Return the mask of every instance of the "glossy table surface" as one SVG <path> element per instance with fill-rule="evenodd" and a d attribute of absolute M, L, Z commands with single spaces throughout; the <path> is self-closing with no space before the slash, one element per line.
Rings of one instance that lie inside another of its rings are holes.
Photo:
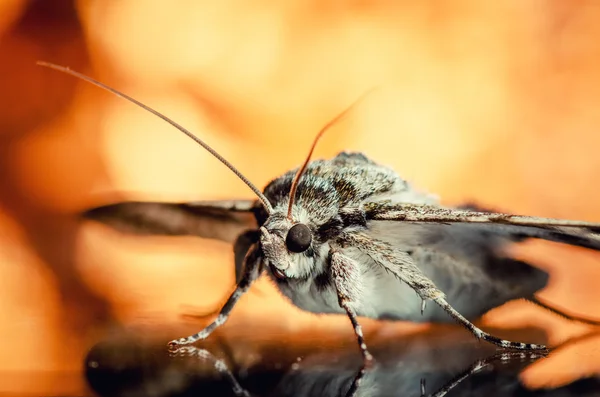
<path fill-rule="evenodd" d="M 138 327 L 134 330 L 115 331 L 94 346 L 84 359 L 84 377 L 90 392 L 103 396 L 171 396 L 206 395 L 299 396 L 443 396 L 600 396 L 600 378 L 583 378 L 560 387 L 531 390 L 521 382 L 520 375 L 526 368 L 551 360 L 560 350 L 598 336 L 593 333 L 555 348 L 546 356 L 505 351 L 476 340 L 462 329 L 452 326 L 434 327 L 400 337 L 373 333 L 366 335 L 371 340 L 370 349 L 376 358 L 375 365 L 364 370 L 361 356 L 351 338 L 310 332 L 301 337 L 252 323 L 244 327 L 227 328 L 195 346 L 169 350 L 164 342 L 172 336 L 194 328 L 164 330 L 154 327 Z M 517 338 L 540 338 L 536 329 L 503 331 L 505 335 Z"/>

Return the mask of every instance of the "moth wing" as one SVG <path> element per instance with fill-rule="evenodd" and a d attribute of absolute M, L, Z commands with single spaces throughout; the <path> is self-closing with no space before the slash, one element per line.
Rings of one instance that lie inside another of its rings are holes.
<path fill-rule="evenodd" d="M 83 214 L 84 218 L 100 222 L 125 233 L 144 235 L 195 236 L 220 240 L 233 243 L 239 235 L 248 230 L 258 228 L 254 212 L 259 208 L 257 202 L 253 200 L 211 200 L 185 203 L 144 202 L 135 201 L 123 202 L 97 207 L 87 211 Z"/>
<path fill-rule="evenodd" d="M 366 219 L 374 221 L 399 221 L 403 223 L 436 224 L 457 224 L 468 225 L 481 232 L 501 236 L 514 240 L 521 240 L 525 238 L 537 238 L 596 250 L 600 250 L 600 223 L 588 222 L 506 214 L 497 212 L 479 211 L 466 208 L 447 208 L 425 204 L 391 204 L 387 202 L 365 203 Z"/>

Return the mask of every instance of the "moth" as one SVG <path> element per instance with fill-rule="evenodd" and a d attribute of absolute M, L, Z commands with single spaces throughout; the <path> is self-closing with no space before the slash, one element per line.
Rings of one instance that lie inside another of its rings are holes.
<path fill-rule="evenodd" d="M 175 347 L 192 344 L 207 337 L 218 327 L 226 322 L 233 307 L 264 272 L 273 281 L 281 293 L 300 309 L 319 314 L 345 314 L 352 324 L 364 362 L 371 362 L 373 358 L 366 345 L 358 318 L 362 316 L 377 319 L 440 322 L 456 321 L 478 338 L 503 348 L 530 351 L 545 351 L 544 345 L 504 340 L 483 331 L 471 322 L 489 310 L 511 300 L 524 298 L 558 313 L 562 312 L 539 300 L 534 294 L 546 285 L 549 275 L 530 264 L 511 258 L 506 249 L 511 245 L 529 237 L 600 250 L 600 224 L 596 223 L 505 214 L 468 207 L 451 208 L 442 206 L 434 196 L 419 191 L 390 168 L 376 163 L 363 154 L 343 152 L 331 159 L 310 161 L 315 145 L 328 128 L 343 117 L 357 102 L 328 123 L 318 134 L 303 165 L 274 179 L 261 192 L 230 163 L 202 140 L 172 120 L 138 101 L 91 78 L 61 66 L 41 62 L 45 66 L 70 74 L 109 91 L 151 112 L 190 137 L 233 171 L 256 195 L 256 200 L 204 201 L 189 203 L 124 202 L 91 209 L 85 216 L 127 232 L 170 235 L 195 235 L 233 242 L 237 285 L 212 323 L 194 335 L 171 341 L 168 346 Z"/>

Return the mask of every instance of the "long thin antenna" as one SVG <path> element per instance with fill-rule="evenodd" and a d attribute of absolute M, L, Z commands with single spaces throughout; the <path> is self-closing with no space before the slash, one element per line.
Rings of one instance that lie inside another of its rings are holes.
<path fill-rule="evenodd" d="M 327 130 L 342 119 L 370 94 L 378 87 L 374 87 L 364 93 L 349 106 L 326 124 L 319 132 L 316 136 L 313 142 L 309 152 L 303 164 L 296 173 L 292 182 L 289 198 L 289 204 L 287 214 L 288 220 L 292 221 L 292 207 L 294 203 L 297 190 L 300 178 L 305 172 L 314 150 L 318 142 Z"/>
<path fill-rule="evenodd" d="M 273 209 L 270 203 L 258 188 L 253 184 L 236 168 L 227 160 L 206 143 L 179 124 L 168 117 L 150 107 L 127 95 L 96 80 L 90 77 L 62 66 L 38 60 L 37 65 L 46 67 L 71 75 L 112 93 L 133 103 L 145 110 L 151 113 L 170 124 L 182 132 L 201 146 L 226 166 L 253 191 L 262 203 L 268 214 L 272 213 Z"/>

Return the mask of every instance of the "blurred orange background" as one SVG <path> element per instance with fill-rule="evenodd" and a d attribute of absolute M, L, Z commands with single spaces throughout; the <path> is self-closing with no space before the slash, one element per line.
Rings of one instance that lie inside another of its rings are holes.
<path fill-rule="evenodd" d="M 228 244 L 192 238 L 133 238 L 77 218 L 81 210 L 125 199 L 177 201 L 251 197 L 251 192 L 214 158 L 164 122 L 118 98 L 68 76 L 35 65 L 37 59 L 56 63 L 84 72 L 160 110 L 202 137 L 260 187 L 302 161 L 315 134 L 325 123 L 373 86 L 383 87 L 323 138 L 315 157 L 329 157 L 342 150 L 359 150 L 381 163 L 390 165 L 420 188 L 439 194 L 446 204 L 472 201 L 508 212 L 600 222 L 600 190 L 596 186 L 600 163 L 600 23 L 600 3 L 591 0 L 576 2 L 469 1 L 435 2 L 389 1 L 296 1 L 275 2 L 201 1 L 4 1 L 0 2 L 0 126 L 0 339 L 0 373 L 80 371 L 83 356 L 105 327 L 116 321 L 128 324 L 141 321 L 174 322 L 186 308 L 206 309 L 218 304 L 233 285 L 233 255 Z M 532 242 L 518 253 L 551 273 L 551 282 L 541 296 L 572 313 L 600 318 L 600 255 L 585 250 Z M 251 317 L 280 320 L 276 326 L 292 331 L 311 329 L 334 330 L 352 339 L 346 318 L 320 318 L 295 310 L 262 279 L 258 288 L 243 299 L 227 326 L 233 327 Z M 587 340 L 527 369 L 521 376 L 530 387 L 557 385 L 600 372 L 600 340 Z M 536 325 L 545 328 L 553 345 L 590 331 L 589 327 L 571 323 L 529 305 L 514 301 L 485 315 L 484 324 L 502 327 Z M 19 377 L 8 377 L 2 386 L 32 392 L 33 385 L 18 385 Z M 82 385 L 61 384 L 63 394 L 76 393 Z M 367 321 L 369 329 L 397 326 Z"/>

